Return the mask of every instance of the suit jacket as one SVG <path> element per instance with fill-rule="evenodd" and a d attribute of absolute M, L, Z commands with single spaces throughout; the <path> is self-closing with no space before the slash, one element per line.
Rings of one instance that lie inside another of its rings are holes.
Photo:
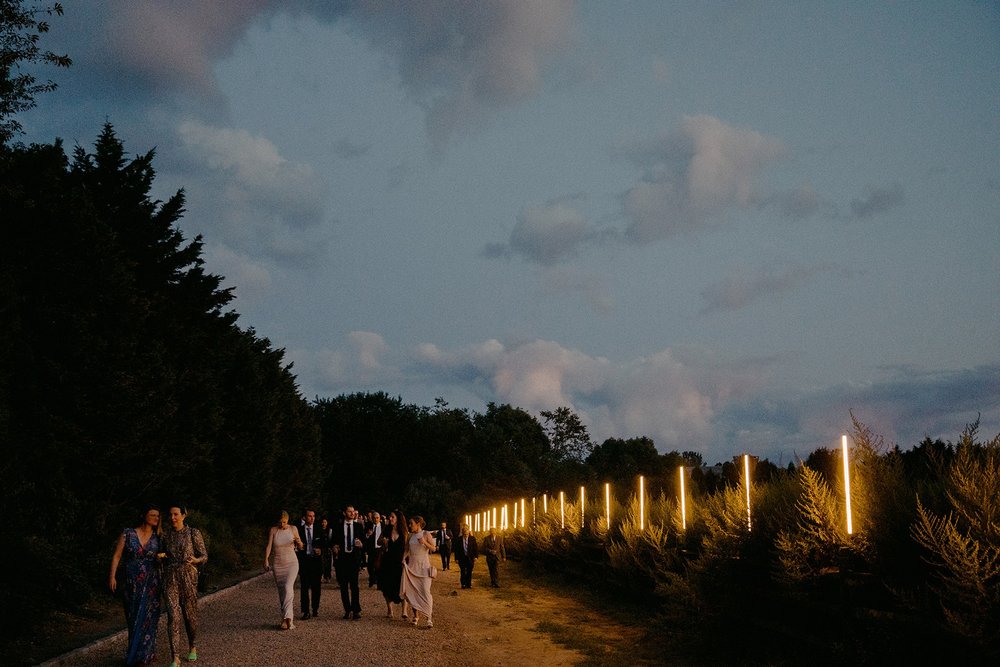
<path fill-rule="evenodd" d="M 362 546 L 357 546 L 356 542 L 351 545 L 352 551 L 348 552 L 346 548 L 345 532 L 345 522 L 339 522 L 334 529 L 331 544 L 339 547 L 339 552 L 336 558 L 338 569 L 347 566 L 360 567 L 362 561 L 365 553 L 365 542 L 366 538 L 364 525 L 354 520 L 353 533 L 354 540 L 362 540 Z"/>
<path fill-rule="evenodd" d="M 440 551 L 447 551 L 451 549 L 453 544 L 452 539 L 452 533 L 450 529 L 441 530 L 434 531 L 436 543 Z"/>
<path fill-rule="evenodd" d="M 387 535 L 386 525 L 380 523 L 366 525 L 365 530 L 366 535 L 363 539 L 365 545 L 365 549 L 371 553 L 381 548 L 380 540 Z M 372 533 L 368 536 L 369 531 Z"/>
<path fill-rule="evenodd" d="M 487 559 L 506 559 L 506 555 L 503 538 L 499 535 L 492 536 L 488 535 L 484 538 L 483 545 Z"/>
<path fill-rule="evenodd" d="M 479 556 L 477 542 L 475 536 L 470 534 L 468 538 L 468 551 L 465 547 L 462 536 L 457 537 L 453 542 L 453 554 L 457 561 L 461 561 L 464 559 L 474 560 Z"/>
<path fill-rule="evenodd" d="M 324 531 L 315 522 L 312 526 L 312 545 L 313 549 L 325 550 L 328 546 Z M 296 552 L 301 561 L 308 561 L 312 559 L 318 560 L 322 557 L 314 552 L 307 552 L 304 550 Z M 307 544 L 306 535 L 306 526 L 300 524 L 297 528 L 299 533 L 299 537 L 303 544 Z"/>

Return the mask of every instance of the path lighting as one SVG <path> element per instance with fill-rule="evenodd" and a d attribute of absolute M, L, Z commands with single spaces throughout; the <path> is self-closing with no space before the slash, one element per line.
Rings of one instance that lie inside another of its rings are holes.
<path fill-rule="evenodd" d="M 526 499 L 522 497 L 521 502 L 521 522 L 520 527 L 523 528 L 525 527 L 525 513 Z"/>
<path fill-rule="evenodd" d="M 679 466 L 680 490 L 680 500 L 682 524 L 682 530 L 686 530 L 686 508 L 685 485 L 685 466 Z"/>
<path fill-rule="evenodd" d="M 513 504 L 514 511 L 513 514 L 513 523 L 515 530 L 518 526 L 518 503 L 515 501 Z"/>
<path fill-rule="evenodd" d="M 644 530 L 645 518 L 644 511 L 645 513 L 644 496 L 644 477 L 639 475 L 639 497 L 640 519 L 640 531 Z"/>
<path fill-rule="evenodd" d="M 506 504 L 502 507 L 501 512 L 500 529 L 505 530 L 509 528 L 508 513 L 508 505 Z"/>
<path fill-rule="evenodd" d="M 561 528 L 565 529 L 565 501 L 564 492 L 560 490 L 560 500 L 561 522 Z"/>
<path fill-rule="evenodd" d="M 851 496 L 849 464 L 849 453 L 846 433 L 842 437 L 842 447 L 843 459 L 846 512 L 847 531 L 848 535 L 853 534 Z"/>
<path fill-rule="evenodd" d="M 606 513 L 607 525 L 609 532 L 611 527 L 610 512 L 610 484 L 606 482 L 605 487 L 605 501 Z"/>
<path fill-rule="evenodd" d="M 748 532 L 752 530 L 751 519 L 750 492 L 749 454 L 743 454 L 744 464 L 744 476 L 746 499 Z"/>
<path fill-rule="evenodd" d="M 533 520 L 533 524 L 534 526 L 537 520 L 537 514 L 536 497 L 532 497 L 532 504 L 533 512 L 532 510 Z"/>
<path fill-rule="evenodd" d="M 585 497 L 585 487 L 581 485 L 580 490 L 580 503 L 581 525 L 581 531 L 584 526 L 584 519 Z"/>
<path fill-rule="evenodd" d="M 493 507 L 492 512 L 492 519 L 489 526 L 494 528 L 497 527 L 497 507 Z"/>
<path fill-rule="evenodd" d="M 480 532 L 480 523 L 481 515 L 482 514 L 478 513 L 475 516 L 475 527 L 474 529 L 476 533 Z"/>

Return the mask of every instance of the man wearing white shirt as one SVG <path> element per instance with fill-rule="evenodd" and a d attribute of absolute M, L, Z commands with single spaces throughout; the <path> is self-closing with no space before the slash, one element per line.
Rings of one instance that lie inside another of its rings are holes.
<path fill-rule="evenodd" d="M 344 519 L 339 530 L 335 530 L 334 539 L 338 541 L 335 550 L 336 558 L 335 567 L 344 609 L 344 619 L 350 619 L 359 620 L 361 615 L 359 583 L 359 572 L 364 552 L 364 527 L 356 521 L 356 512 L 354 506 L 347 506 L 344 513 Z"/>

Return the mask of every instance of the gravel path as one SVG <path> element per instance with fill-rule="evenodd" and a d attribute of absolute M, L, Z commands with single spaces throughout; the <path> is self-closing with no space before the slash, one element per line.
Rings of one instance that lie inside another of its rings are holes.
<path fill-rule="evenodd" d="M 484 566 L 476 568 L 473 590 L 459 590 L 457 567 L 440 573 L 434 584 L 434 628 L 416 628 L 398 619 L 386 619 L 384 599 L 376 588 L 367 588 L 367 575 L 362 571 L 362 619 L 355 621 L 343 620 L 340 593 L 335 583 L 324 584 L 319 618 L 303 621 L 296 619 L 294 631 L 279 630 L 280 616 L 276 588 L 271 575 L 263 575 L 203 598 L 199 603 L 200 621 L 197 663 L 181 663 L 207 667 L 289 665 L 305 664 L 315 667 L 346 665 L 400 665 L 425 664 L 418 656 L 454 667 L 493 665 L 573 665 L 581 657 L 554 644 L 536 630 L 537 621 L 527 609 L 524 595 L 516 602 L 500 602 L 490 588 Z M 119 666 L 124 652 L 125 632 L 120 633 L 47 662 L 43 666 Z M 167 666 L 170 662 L 165 612 L 159 625 L 157 665 Z"/>

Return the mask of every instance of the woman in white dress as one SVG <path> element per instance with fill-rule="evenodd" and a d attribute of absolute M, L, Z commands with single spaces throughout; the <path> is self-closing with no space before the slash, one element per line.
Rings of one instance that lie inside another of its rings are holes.
<path fill-rule="evenodd" d="M 432 627 L 433 600 L 431 590 L 433 580 L 429 554 L 436 550 L 434 539 L 428 531 L 423 530 L 426 521 L 418 515 L 410 518 L 409 522 L 410 536 L 406 546 L 405 560 L 401 585 L 401 596 L 404 601 L 404 619 L 407 604 L 413 609 L 411 624 L 417 626 L 420 613 L 426 618 L 426 627 Z"/>
<path fill-rule="evenodd" d="M 264 571 L 272 570 L 276 582 L 282 615 L 281 629 L 287 630 L 294 629 L 293 617 L 294 611 L 294 583 L 299 571 L 299 563 L 294 549 L 304 548 L 295 527 L 288 525 L 289 513 L 282 511 L 279 525 L 271 527 L 265 554 Z M 273 568 L 270 560 L 273 552 Z"/>

